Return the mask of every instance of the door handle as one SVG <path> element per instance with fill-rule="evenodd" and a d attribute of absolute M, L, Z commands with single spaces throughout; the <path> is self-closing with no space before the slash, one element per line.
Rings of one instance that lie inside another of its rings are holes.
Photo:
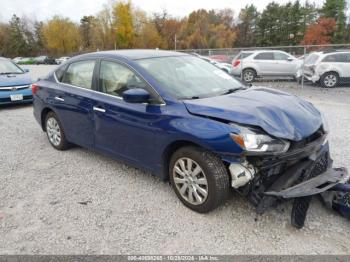
<path fill-rule="evenodd" d="M 64 102 L 65 100 L 63 98 L 56 96 L 54 99 L 58 101 Z"/>
<path fill-rule="evenodd" d="M 99 107 L 95 107 L 94 105 L 93 110 L 95 111 L 104 113 L 107 111 L 104 109 Z"/>

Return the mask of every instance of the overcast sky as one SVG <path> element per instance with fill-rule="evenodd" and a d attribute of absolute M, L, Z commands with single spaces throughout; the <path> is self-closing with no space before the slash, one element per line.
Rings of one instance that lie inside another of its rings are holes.
<path fill-rule="evenodd" d="M 20 16 L 25 15 L 40 20 L 44 20 L 51 17 L 56 14 L 62 15 L 70 18 L 78 22 L 82 16 L 95 14 L 102 8 L 103 4 L 112 0 L 1 0 L 0 15 L 0 21 L 8 21 L 14 13 Z M 132 0 L 133 4 L 148 12 L 149 13 L 158 12 L 165 8 L 171 15 L 179 17 L 187 15 L 192 11 L 200 8 L 209 9 L 214 9 L 233 8 L 238 13 L 241 8 L 248 4 L 254 3 L 261 11 L 271 0 Z M 314 2 L 321 6 L 323 0 L 315 0 Z M 275 0 L 275 2 L 282 3 L 288 2 L 288 0 Z"/>

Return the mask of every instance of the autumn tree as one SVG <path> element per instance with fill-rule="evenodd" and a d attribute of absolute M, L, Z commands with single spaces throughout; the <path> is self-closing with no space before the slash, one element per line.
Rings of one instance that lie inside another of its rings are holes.
<path fill-rule="evenodd" d="M 114 48 L 115 38 L 115 30 L 113 25 L 112 8 L 112 7 L 108 5 L 104 5 L 103 9 L 99 12 L 98 13 L 96 17 L 96 25 L 95 38 L 93 39 L 95 47 L 100 50 L 105 50 L 112 49 Z"/>
<path fill-rule="evenodd" d="M 43 27 L 43 35 L 47 49 L 53 54 L 58 55 L 65 55 L 80 51 L 79 50 L 81 45 L 81 39 L 79 29 L 79 27 L 69 19 L 58 16 L 54 16 L 53 18 L 46 23 Z"/>
<path fill-rule="evenodd" d="M 236 39 L 236 32 L 232 22 L 228 22 L 225 24 L 221 22 L 223 18 L 222 16 L 223 14 L 227 15 L 229 12 L 222 13 L 212 10 L 208 11 L 201 9 L 191 13 L 188 18 L 188 19 L 183 22 L 184 24 L 181 30 L 180 39 L 181 37 L 181 48 L 214 48 L 218 47 L 223 48 L 233 47 Z M 233 21 L 233 16 L 231 20 L 231 18 L 225 17 L 226 21 Z M 233 15 L 232 11 L 231 13 L 232 17 Z"/>
<path fill-rule="evenodd" d="M 154 22 L 152 19 L 148 18 L 146 13 L 140 9 L 133 9 L 133 19 L 135 37 L 134 38 L 134 48 L 166 48 L 165 40 L 162 37 L 158 31 Z"/>
<path fill-rule="evenodd" d="M 120 48 L 132 48 L 133 44 L 134 44 L 134 30 L 132 12 L 131 6 L 131 2 L 124 3 L 122 2 L 117 2 L 113 7 L 113 24 L 115 32 L 115 42 L 117 47 Z"/>
<path fill-rule="evenodd" d="M 307 31 L 303 40 L 301 43 L 303 45 L 322 45 L 329 44 L 331 43 L 332 35 L 334 32 L 336 28 L 336 20 L 333 18 L 327 18 L 323 17 L 318 20 L 317 23 L 313 24 L 308 27 Z"/>
<path fill-rule="evenodd" d="M 177 45 L 177 43 L 175 47 L 175 41 L 179 42 L 178 41 L 178 38 L 180 34 L 181 30 L 183 26 L 184 25 L 183 20 L 172 18 L 170 18 L 166 20 L 164 24 L 164 28 L 161 36 L 164 40 L 166 44 L 166 48 L 171 49 L 176 49 Z"/>

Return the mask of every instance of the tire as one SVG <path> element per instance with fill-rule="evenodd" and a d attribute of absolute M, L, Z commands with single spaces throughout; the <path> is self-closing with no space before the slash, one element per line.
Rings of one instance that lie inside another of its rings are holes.
<path fill-rule="evenodd" d="M 321 86 L 325 88 L 332 88 L 337 86 L 339 82 L 339 75 L 335 72 L 330 72 L 323 74 L 320 80 Z"/>
<path fill-rule="evenodd" d="M 251 69 L 244 69 L 243 72 L 243 76 L 242 74 L 243 78 L 242 76 L 244 82 L 249 83 L 255 82 L 253 81 L 255 80 L 257 75 L 255 70 Z"/>
<path fill-rule="evenodd" d="M 223 203 L 228 197 L 230 190 L 230 183 L 227 171 L 221 159 L 214 154 L 198 147 L 191 146 L 181 148 L 174 153 L 171 158 L 169 168 L 169 175 L 172 186 L 176 194 L 183 204 L 192 210 L 201 213 L 206 213 L 211 211 Z M 192 164 L 190 169 L 188 169 L 189 163 L 188 159 L 192 161 Z M 187 170 L 192 170 L 192 172 L 186 174 Z M 184 168 L 181 167 L 181 162 L 186 167 Z M 198 167 L 202 170 L 199 173 L 197 167 Z M 179 167 L 181 172 L 177 171 Z M 190 194 L 192 194 L 192 202 L 191 199 Z M 208 193 L 205 195 L 205 191 Z"/>
<path fill-rule="evenodd" d="M 46 115 L 45 122 L 45 129 L 48 139 L 50 143 L 56 150 L 60 150 L 61 151 L 66 150 L 70 148 L 70 144 L 66 139 L 63 127 L 60 121 L 55 113 L 51 111 Z"/>

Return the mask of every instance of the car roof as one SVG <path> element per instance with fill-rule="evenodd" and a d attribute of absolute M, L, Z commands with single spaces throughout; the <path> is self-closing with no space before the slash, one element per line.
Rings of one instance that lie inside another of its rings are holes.
<path fill-rule="evenodd" d="M 243 50 L 242 53 L 248 53 L 263 52 L 286 52 L 282 50 L 268 49 L 262 49 L 260 50 Z"/>
<path fill-rule="evenodd" d="M 131 50 L 120 50 L 104 51 L 92 53 L 85 54 L 74 57 L 74 59 L 78 59 L 91 57 L 95 57 L 116 58 L 121 58 L 119 57 L 125 58 L 131 60 L 135 60 L 151 58 L 167 57 L 182 56 L 190 56 L 187 54 L 178 52 L 170 51 L 159 50 L 149 49 L 133 49 Z"/>

